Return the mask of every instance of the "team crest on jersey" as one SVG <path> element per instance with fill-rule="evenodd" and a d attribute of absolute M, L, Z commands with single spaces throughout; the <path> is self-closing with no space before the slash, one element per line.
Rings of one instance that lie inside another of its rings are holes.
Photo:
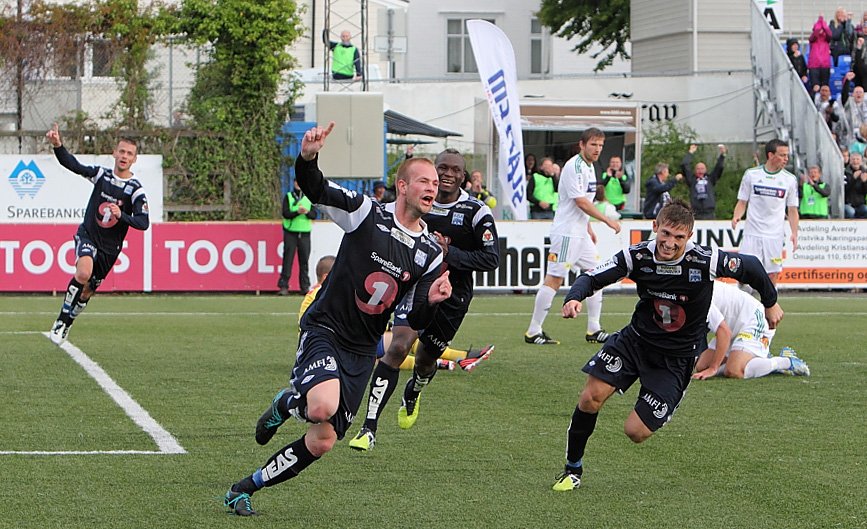
<path fill-rule="evenodd" d="M 391 236 L 403 244 L 412 249 L 415 245 L 415 239 L 401 230 L 395 227 L 391 228 Z"/>
<path fill-rule="evenodd" d="M 129 185 L 126 185 L 123 190 L 123 193 L 127 195 L 131 195 L 133 192 L 134 191 L 133 186 Z"/>
<path fill-rule="evenodd" d="M 415 263 L 422 267 L 426 265 L 427 258 L 427 254 L 420 249 L 417 249 L 414 259 Z"/>
<path fill-rule="evenodd" d="M 732 273 L 735 273 L 740 268 L 741 260 L 739 257 L 727 257 L 724 263 L 725 267 Z"/>
<path fill-rule="evenodd" d="M 689 272 L 689 282 L 701 282 L 702 279 L 701 270 L 695 269 L 690 269 Z"/>
<path fill-rule="evenodd" d="M 463 224 L 464 220 L 464 214 L 462 213 L 454 213 L 451 220 L 451 224 L 453 225 L 457 225 L 459 226 Z"/>
<path fill-rule="evenodd" d="M 679 265 L 657 265 L 656 269 L 656 273 L 660 275 L 682 275 L 682 267 Z"/>
<path fill-rule="evenodd" d="M 493 234 L 490 229 L 485 229 L 485 230 L 482 235 L 482 242 L 484 246 L 489 246 L 493 244 L 494 242 L 494 238 Z"/>

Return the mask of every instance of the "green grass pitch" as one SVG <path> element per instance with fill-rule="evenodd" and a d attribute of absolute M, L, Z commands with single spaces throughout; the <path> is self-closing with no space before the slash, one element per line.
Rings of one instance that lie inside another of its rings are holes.
<path fill-rule="evenodd" d="M 396 427 L 397 393 L 386 408 L 374 450 L 366 455 L 351 451 L 346 440 L 296 479 L 256 494 L 252 502 L 261 515 L 250 521 L 225 514 L 220 498 L 232 482 L 260 466 L 274 451 L 298 437 L 302 425 L 288 422 L 266 448 L 253 441 L 254 421 L 287 379 L 296 339 L 298 297 L 123 295 L 97 295 L 71 331 L 69 341 L 91 358 L 188 452 L 184 454 L 143 453 L 32 455 L 11 452 L 157 451 L 157 446 L 70 356 L 43 336 L 57 315 L 60 297 L 0 295 L 0 452 L 0 481 L 5 495 L 0 507 L 0 528 L 291 528 L 694 528 L 867 528 L 867 297 L 855 294 L 781 295 L 785 316 L 772 348 L 792 345 L 812 368 L 810 379 L 778 375 L 750 381 L 713 380 L 693 383 L 673 421 L 642 445 L 634 445 L 622 434 L 623 422 L 635 402 L 637 387 L 607 402 L 586 452 L 584 485 L 572 493 L 553 493 L 550 488 L 563 463 L 566 428 L 585 377 L 579 369 L 597 349 L 583 340 L 585 318 L 567 322 L 552 312 L 544 328 L 563 345 L 544 347 L 526 345 L 522 339 L 533 303 L 532 296 L 477 296 L 454 346 L 497 344 L 493 356 L 472 373 L 442 372 L 425 392 L 418 424 L 406 432 Z M 636 299 L 633 295 L 606 296 L 602 324 L 612 332 L 627 323 Z"/>

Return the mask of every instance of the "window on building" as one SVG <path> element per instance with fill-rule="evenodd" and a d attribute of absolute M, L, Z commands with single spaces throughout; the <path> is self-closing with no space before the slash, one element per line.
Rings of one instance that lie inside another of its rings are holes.
<path fill-rule="evenodd" d="M 94 39 L 91 43 L 92 60 L 91 77 L 112 77 L 113 53 L 111 42 L 105 39 Z"/>
<path fill-rule="evenodd" d="M 109 40 L 98 38 L 94 38 L 85 43 L 80 41 L 65 49 L 61 50 L 54 56 L 51 68 L 51 77 L 58 79 L 87 79 L 105 77 L 112 77 L 112 68 L 114 60 L 113 49 Z"/>
<path fill-rule="evenodd" d="M 530 24 L 531 24 L 530 35 L 530 74 L 542 74 L 547 72 L 544 66 L 543 41 L 543 28 L 539 18 L 532 18 Z"/>
<path fill-rule="evenodd" d="M 467 20 L 476 19 L 479 17 L 469 17 L 465 18 L 451 18 L 447 19 L 447 73 L 477 73 L 478 70 L 473 53 L 466 24 Z M 496 22 L 492 19 L 482 19 L 493 24 Z"/>

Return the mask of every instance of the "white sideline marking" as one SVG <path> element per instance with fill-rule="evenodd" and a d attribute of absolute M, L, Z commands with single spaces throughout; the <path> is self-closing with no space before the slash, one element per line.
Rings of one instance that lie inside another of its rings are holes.
<path fill-rule="evenodd" d="M 257 312 L 253 311 L 241 312 L 117 312 L 89 312 L 88 314 L 104 317 L 152 316 L 173 317 L 183 316 L 200 317 L 227 317 L 250 316 L 272 316 L 276 317 L 297 316 L 298 311 L 276 312 Z M 867 316 L 867 311 L 854 311 L 850 312 L 838 311 L 814 312 L 793 312 L 786 312 L 784 316 Z M 467 313 L 465 317 L 494 317 L 527 316 L 532 311 L 516 312 L 471 312 Z M 56 311 L 0 311 L 0 316 L 21 316 L 30 315 L 35 316 L 56 315 Z M 617 316 L 631 316 L 634 312 L 613 312 L 605 311 L 604 315 Z M 22 331 L 23 334 L 35 332 L 36 331 Z M 8 332 L 14 334 L 18 332 Z"/>
<path fill-rule="evenodd" d="M 149 453 L 160 454 L 186 454 L 186 451 L 173 436 L 151 417 L 147 411 L 143 408 L 104 371 L 100 366 L 77 347 L 67 341 L 59 345 L 75 362 L 79 364 L 140 428 L 152 438 L 159 448 L 158 452 L 135 451 L 34 452 L 0 452 L 0 453 L 35 454 L 43 454 L 47 455 L 58 454 L 145 454 Z M 49 333 L 45 332 L 44 337 L 49 338 Z"/>
<path fill-rule="evenodd" d="M 31 455 L 42 456 L 75 455 L 163 455 L 168 452 L 156 451 L 126 450 L 108 450 L 104 451 L 0 451 L 0 455 Z"/>

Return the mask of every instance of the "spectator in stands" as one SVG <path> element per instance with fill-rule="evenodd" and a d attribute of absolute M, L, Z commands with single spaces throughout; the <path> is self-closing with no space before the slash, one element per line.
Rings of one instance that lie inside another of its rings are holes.
<path fill-rule="evenodd" d="M 830 44 L 830 49 L 833 60 L 833 64 L 835 68 L 838 66 L 838 59 L 840 55 L 847 55 L 851 53 L 854 40 L 854 28 L 851 19 L 852 15 L 846 11 L 843 7 L 838 7 L 835 12 L 835 16 L 828 26 L 831 31 Z"/>
<path fill-rule="evenodd" d="M 807 64 L 805 59 L 801 52 L 799 43 L 797 38 L 790 38 L 786 40 L 787 51 L 787 55 L 796 73 L 800 78 L 805 87 L 809 90 L 808 81 L 808 73 Z"/>
<path fill-rule="evenodd" d="M 643 208 L 643 214 L 646 219 L 655 219 L 660 209 L 666 204 L 672 200 L 669 191 L 674 188 L 677 183 L 683 180 L 683 176 L 680 172 L 676 175 L 674 180 L 668 180 L 670 172 L 668 163 L 658 163 L 655 167 L 654 175 L 646 181 L 645 185 L 646 191 L 646 195 Z"/>
<path fill-rule="evenodd" d="M 526 178 L 529 180 L 532 176 L 532 175 L 538 171 L 537 163 L 535 155 L 530 153 L 525 156 L 525 168 Z"/>
<path fill-rule="evenodd" d="M 470 175 L 469 179 L 471 184 L 469 191 L 470 195 L 479 200 L 492 209 L 496 206 L 497 202 L 496 198 L 488 192 L 483 183 L 484 179 L 481 170 L 474 170 Z"/>
<path fill-rule="evenodd" d="M 831 91 L 829 85 L 823 85 L 815 95 L 814 99 L 817 109 L 827 125 L 829 129 L 835 137 L 839 145 L 844 145 L 844 141 L 850 133 L 847 129 L 845 120 L 840 120 L 843 116 L 843 110 L 838 101 L 831 96 Z"/>
<path fill-rule="evenodd" d="M 867 205 L 865 205 L 865 195 L 867 195 L 867 168 L 863 164 L 863 159 L 861 154 L 853 152 L 849 157 L 849 163 L 845 169 L 845 201 L 844 214 L 845 218 L 850 219 L 854 218 L 861 219 L 867 218 Z"/>
<path fill-rule="evenodd" d="M 867 48 L 864 37 L 857 37 L 852 57 L 851 72 L 854 75 L 852 79 L 854 86 L 864 86 L 867 81 Z"/>
<path fill-rule="evenodd" d="M 854 142 L 850 144 L 848 148 L 850 155 L 857 153 L 863 156 L 866 148 L 867 148 L 867 123 L 862 123 L 861 127 L 854 133 Z"/>
<path fill-rule="evenodd" d="M 722 176 L 727 150 L 726 146 L 722 144 L 718 145 L 719 155 L 713 170 L 709 174 L 704 163 L 700 162 L 696 163 L 693 171 L 692 166 L 692 158 L 698 147 L 696 144 L 691 144 L 687 153 L 682 160 L 681 169 L 690 190 L 690 202 L 694 212 L 695 219 L 711 220 L 715 218 L 715 185 Z"/>
<path fill-rule="evenodd" d="M 846 146 L 841 146 L 840 149 L 841 155 L 843 158 L 844 163 L 844 167 L 846 167 L 849 163 L 849 159 L 850 155 L 849 148 Z"/>
<path fill-rule="evenodd" d="M 799 212 L 800 218 L 807 219 L 827 219 L 829 215 L 829 202 L 828 198 L 831 190 L 829 184 L 823 181 L 820 167 L 814 165 L 809 167 L 808 174 L 801 174 L 801 184 L 799 188 L 799 197 L 800 201 Z"/>
<path fill-rule="evenodd" d="M 610 203 L 619 211 L 624 209 L 626 201 L 625 194 L 629 193 L 631 189 L 631 184 L 627 175 L 624 170 L 621 157 L 614 154 L 609 160 L 608 167 L 601 177 L 601 186 L 597 185 L 597 187 L 604 187 L 604 193 Z"/>
<path fill-rule="evenodd" d="M 822 85 L 828 85 L 830 80 L 831 55 L 830 52 L 830 40 L 831 32 L 829 27 L 821 14 L 820 14 L 813 27 L 812 32 L 809 38 L 810 46 L 810 51 L 807 63 L 809 75 L 809 81 L 812 93 L 818 92 Z"/>
<path fill-rule="evenodd" d="M 862 22 L 855 26 L 855 37 L 856 39 L 860 37 L 863 38 L 867 37 L 867 11 L 864 11 L 862 17 Z"/>
<path fill-rule="evenodd" d="M 553 219 L 559 198 L 558 193 L 558 187 L 559 181 L 555 178 L 554 165 L 552 158 L 547 157 L 543 159 L 540 167 L 529 179 L 526 191 L 527 197 L 530 204 L 530 219 Z"/>
<path fill-rule="evenodd" d="M 847 133 L 845 140 L 841 143 L 847 146 L 854 142 L 854 132 L 860 129 L 861 124 L 867 123 L 867 102 L 864 98 L 865 94 L 863 86 L 857 86 L 853 89 L 850 98 L 849 91 L 852 81 L 854 77 L 854 73 L 850 71 L 846 74 L 841 93 L 841 101 L 843 105 L 844 117 L 846 121 Z"/>
<path fill-rule="evenodd" d="M 332 52 L 332 78 L 335 80 L 358 80 L 362 78 L 363 72 L 360 55 L 358 48 L 350 42 L 351 38 L 351 34 L 347 29 L 340 33 L 341 42 L 335 42 L 327 39 L 327 31 L 323 33 L 323 39 L 329 47 Z"/>

